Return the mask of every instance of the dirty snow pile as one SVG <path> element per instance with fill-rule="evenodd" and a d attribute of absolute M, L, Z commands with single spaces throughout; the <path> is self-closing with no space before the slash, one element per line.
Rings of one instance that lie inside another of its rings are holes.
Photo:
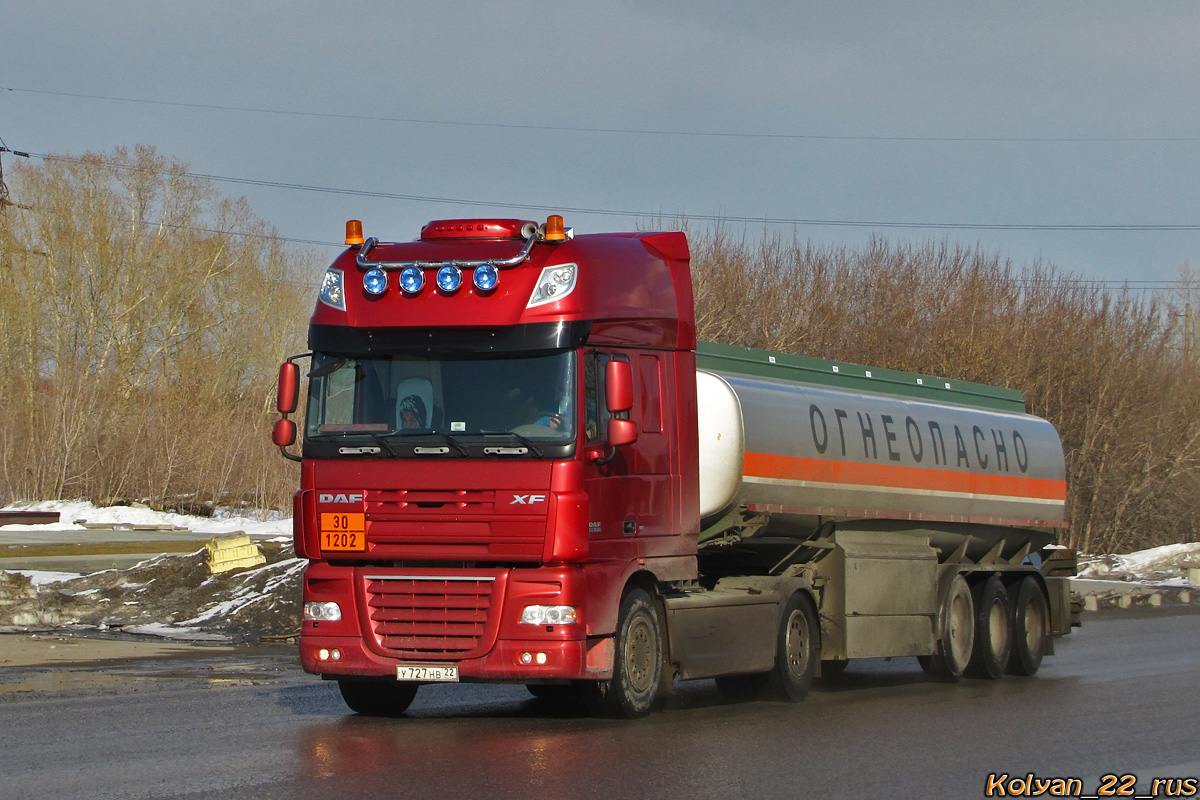
<path fill-rule="evenodd" d="M 72 529 L 76 519 L 116 524 L 171 525 L 209 532 L 242 531 L 255 534 L 266 564 L 210 575 L 203 547 L 188 555 L 161 555 L 125 569 L 111 569 L 84 575 L 26 570 L 0 572 L 0 629 L 78 628 L 156 635 L 179 639 L 255 642 L 265 636 L 284 636 L 298 632 L 300 626 L 301 576 L 306 562 L 293 556 L 290 518 L 261 520 L 218 511 L 212 518 L 156 512 L 145 508 L 120 507 L 97 508 L 87 503 L 40 503 L 28 510 L 59 510 L 63 521 L 57 528 Z"/>
<path fill-rule="evenodd" d="M 1185 586 L 1187 566 L 1193 563 L 1200 568 L 1200 543 L 1166 545 L 1125 555 L 1109 555 L 1089 557 L 1081 556 L 1078 577 L 1082 579 L 1097 579 Z"/>

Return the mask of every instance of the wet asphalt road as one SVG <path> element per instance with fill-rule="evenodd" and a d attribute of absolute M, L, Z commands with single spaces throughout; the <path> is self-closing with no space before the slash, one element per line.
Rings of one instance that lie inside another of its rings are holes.
<path fill-rule="evenodd" d="M 855 662 L 835 687 L 817 686 L 804 703 L 724 703 L 709 680 L 680 685 L 670 709 L 637 722 L 576 717 L 531 699 L 522 686 L 425 686 L 406 719 L 363 719 L 347 713 L 335 686 L 301 674 L 287 648 L 214 659 L 205 654 L 68 668 L 0 667 L 0 798 L 95 798 L 222 797 L 287 798 L 654 798 L 982 798 L 989 773 L 1080 778 L 1091 793 L 1104 773 L 1137 775 L 1143 792 L 1153 778 L 1200 776 L 1200 612 L 1185 607 L 1093 617 L 1064 640 L 1036 678 L 943 685 L 928 681 L 913 659 Z"/>

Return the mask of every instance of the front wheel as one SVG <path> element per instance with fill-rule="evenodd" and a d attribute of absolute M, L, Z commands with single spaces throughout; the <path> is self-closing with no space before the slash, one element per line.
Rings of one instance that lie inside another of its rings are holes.
<path fill-rule="evenodd" d="M 797 702 L 805 697 L 811 685 L 820 656 L 820 634 L 812 604 L 805 595 L 798 593 L 791 597 L 782 615 L 777 642 L 776 664 L 771 674 L 771 679 L 777 694 L 784 699 Z"/>
<path fill-rule="evenodd" d="M 398 716 L 404 713 L 412 703 L 419 687 L 417 683 L 372 679 L 356 679 L 344 678 L 338 680 L 338 685 L 345 703 L 356 713 L 366 716 Z"/>
<path fill-rule="evenodd" d="M 658 615 L 649 593 L 640 588 L 633 588 L 622 598 L 616 635 L 613 679 L 598 685 L 600 711 L 630 718 L 644 717 L 651 711 L 659 690 L 662 674 L 662 639 Z"/>

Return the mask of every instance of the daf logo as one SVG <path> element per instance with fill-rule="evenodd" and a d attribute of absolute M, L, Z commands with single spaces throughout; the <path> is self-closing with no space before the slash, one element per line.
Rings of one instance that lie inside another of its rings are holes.
<path fill-rule="evenodd" d="M 509 504 L 514 504 L 529 505 L 535 503 L 544 502 L 546 499 L 546 495 L 542 494 L 521 495 L 517 494 L 513 495 L 513 499 Z"/>
<path fill-rule="evenodd" d="M 319 495 L 319 503 L 324 504 L 354 504 L 363 502 L 364 495 L 360 493 L 349 494 L 341 493 L 334 494 L 330 493 L 323 493 Z"/>

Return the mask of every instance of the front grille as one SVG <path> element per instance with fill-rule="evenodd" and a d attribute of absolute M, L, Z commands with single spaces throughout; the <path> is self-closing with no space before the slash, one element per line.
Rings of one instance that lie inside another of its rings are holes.
<path fill-rule="evenodd" d="M 495 580 L 489 577 L 458 579 L 430 577 L 370 575 L 366 577 L 367 606 L 374 633 L 382 647 L 402 657 L 441 658 L 464 658 L 490 647 L 488 624 L 493 603 Z"/>
<path fill-rule="evenodd" d="M 494 512 L 495 492 L 490 490 L 446 490 L 374 490 L 367 493 L 366 508 L 370 518 L 380 520 L 400 518 L 431 511 L 448 510 L 458 514 L 488 514 Z"/>

